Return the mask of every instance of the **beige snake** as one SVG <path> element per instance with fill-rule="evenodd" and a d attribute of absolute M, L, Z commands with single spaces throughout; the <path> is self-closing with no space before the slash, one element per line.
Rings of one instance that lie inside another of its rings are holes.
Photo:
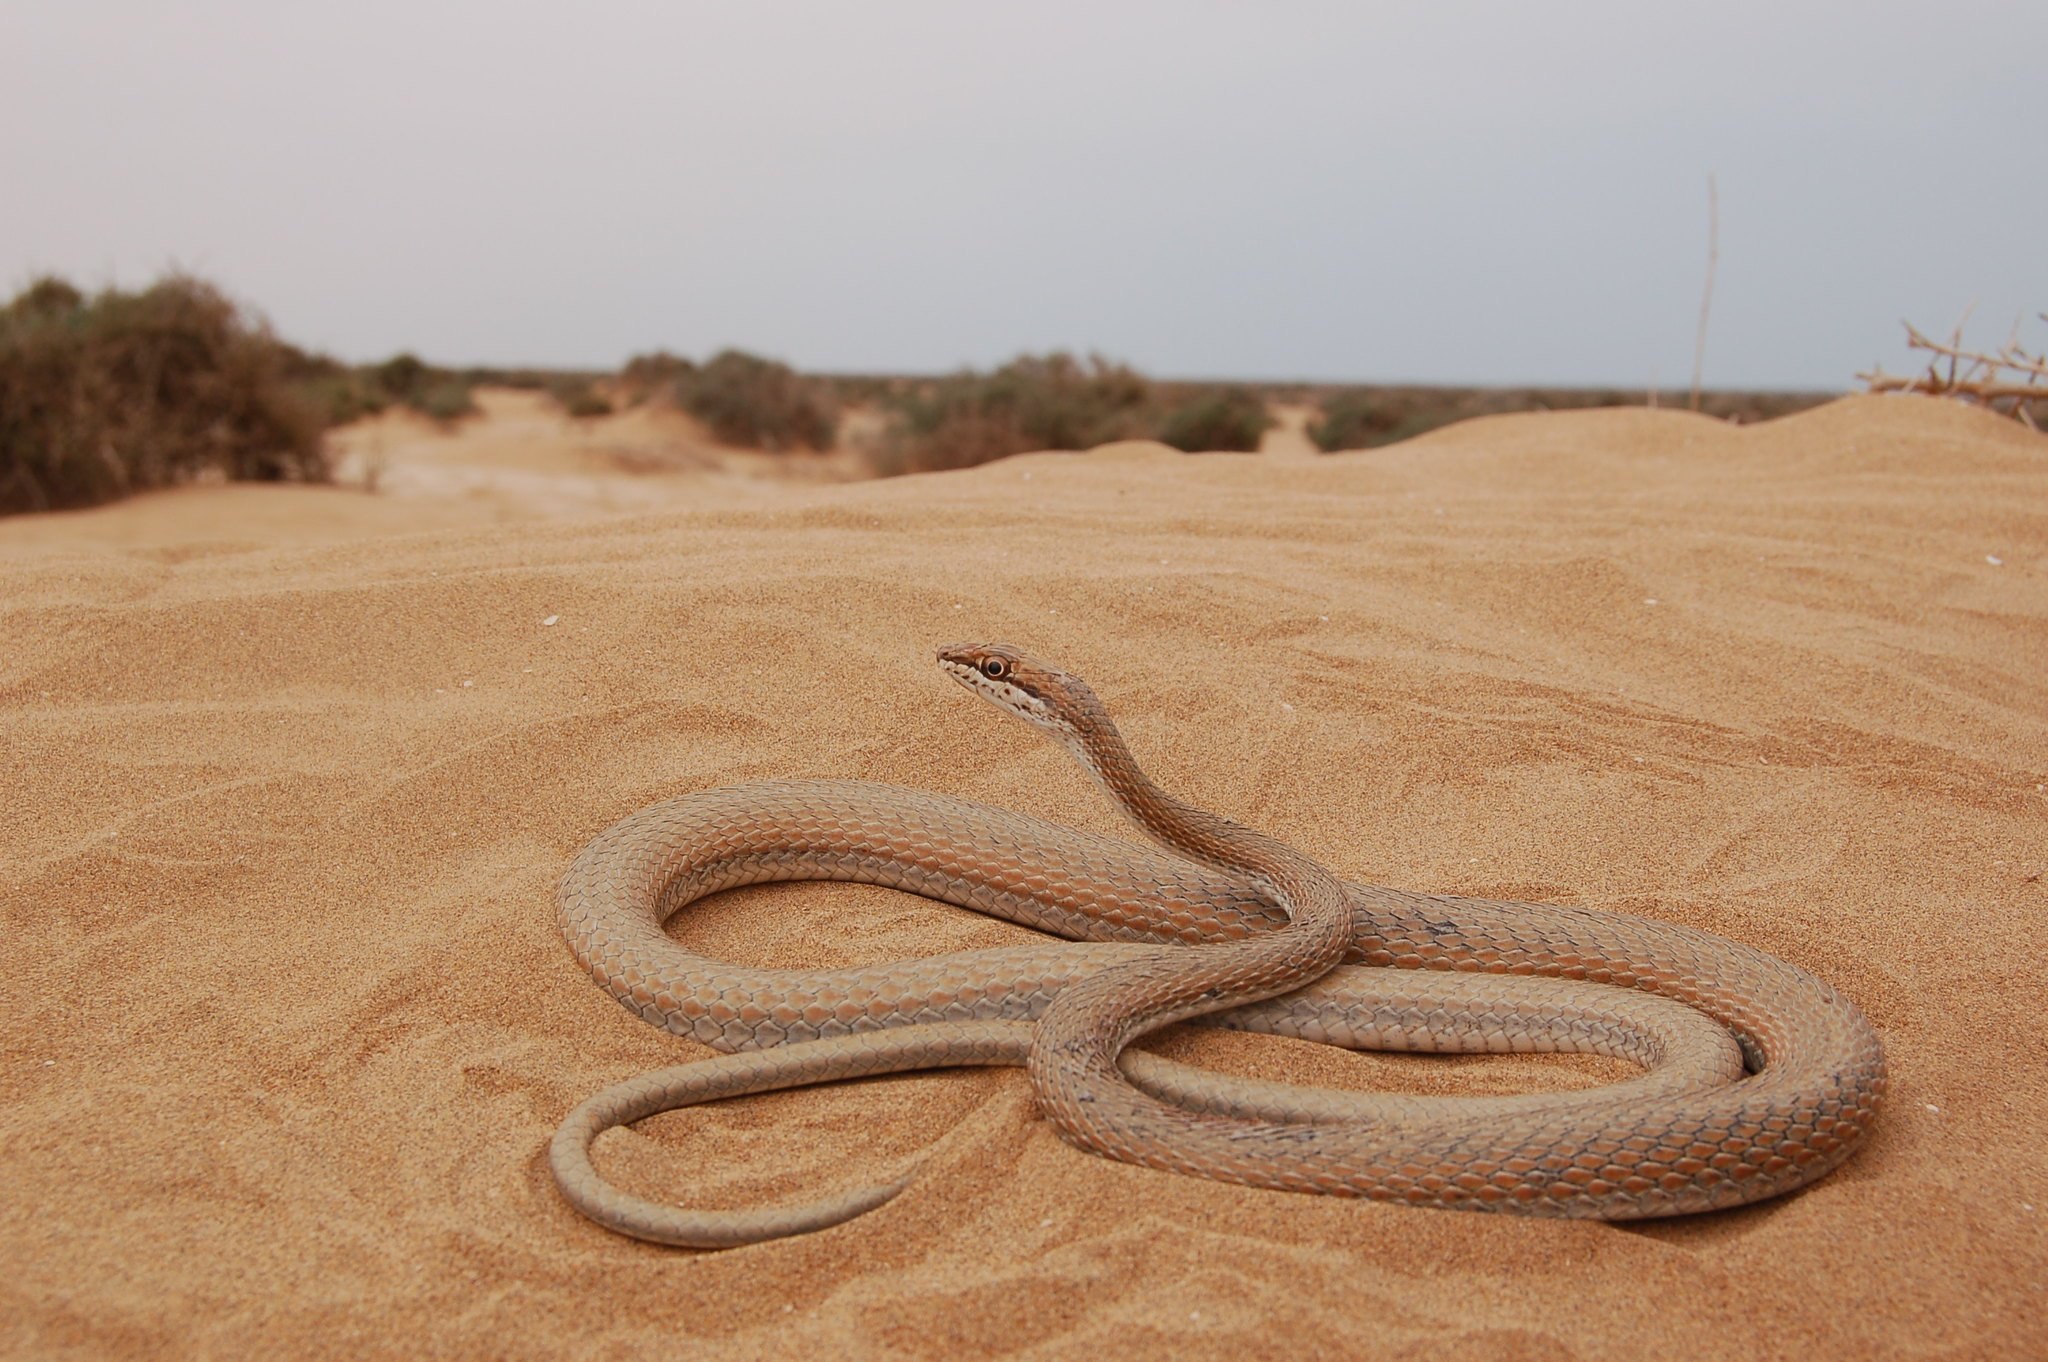
<path fill-rule="evenodd" d="M 1620 1219 L 1712 1210 L 1774 1196 L 1815 1180 L 1864 1141 L 1887 1083 L 1880 1042 L 1860 1011 L 1815 976 L 1710 933 L 1591 909 L 1430 896 L 1340 882 L 1290 848 L 1165 795 L 1137 767 L 1093 693 L 1077 679 L 998 644 L 941 649 L 940 662 L 962 683 L 1061 738 L 1139 824 L 1176 849 L 1171 855 L 945 796 L 850 782 L 781 782 L 706 791 L 648 807 L 605 830 L 572 864 L 557 895 L 561 926 L 577 959 L 627 1007 L 655 1024 L 733 1053 L 614 1084 L 572 1111 L 550 1145 L 550 1162 L 567 1200 L 606 1228 L 657 1242 L 715 1247 L 826 1227 L 888 1200 L 908 1177 L 807 1206 L 751 1212 L 685 1211 L 617 1191 L 595 1172 L 589 1147 L 602 1130 L 692 1102 L 871 1074 L 964 1065 L 1026 1064 L 1043 1112 L 1074 1143 L 1127 1161 L 1239 1183 L 1454 1208 Z M 795 972 L 738 968 L 691 954 L 662 931 L 665 920 L 693 900 L 737 885 L 821 878 L 888 885 L 1098 945 L 1029 945 L 842 970 Z M 1327 1092 L 1209 1074 L 1123 1047 L 1140 1035 L 1205 1012 L 1202 1021 L 1362 1048 L 1445 1051 L 1573 1051 L 1621 1055 L 1650 1070 L 1629 1082 L 1569 1093 L 1459 1100 Z"/>

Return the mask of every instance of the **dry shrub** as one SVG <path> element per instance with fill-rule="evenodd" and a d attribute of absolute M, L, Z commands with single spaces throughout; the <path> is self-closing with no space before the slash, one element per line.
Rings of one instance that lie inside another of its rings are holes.
<path fill-rule="evenodd" d="M 674 392 L 679 382 L 695 374 L 698 366 L 690 359 L 663 350 L 632 356 L 618 375 L 620 389 L 629 402 L 641 402 L 659 392 Z"/>
<path fill-rule="evenodd" d="M 1223 385 L 1197 389 L 1189 397 L 1168 409 L 1158 424 L 1156 438 L 1165 444 L 1187 452 L 1235 451 L 1250 452 L 1258 450 L 1263 433 L 1275 423 L 1264 400 L 1254 389 L 1241 385 Z"/>
<path fill-rule="evenodd" d="M 2034 430 L 2048 429 L 2048 351 L 2031 352 L 2020 346 L 2018 322 L 2005 343 L 1994 353 L 1964 349 L 1961 322 L 1946 344 L 1927 337 L 1909 322 L 1905 324 L 1910 348 L 1931 354 L 1927 371 L 1921 376 L 1892 376 L 1878 366 L 1858 376 L 1872 392 L 1908 392 L 1947 397 L 2013 417 Z"/>
<path fill-rule="evenodd" d="M 308 352 L 280 342 L 285 376 L 318 415 L 324 428 L 338 426 L 382 412 L 392 401 L 375 383 L 368 370 L 347 364 L 327 356 Z"/>
<path fill-rule="evenodd" d="M 799 374 L 786 364 L 728 348 L 700 367 L 692 366 L 675 378 L 672 389 L 678 404 L 702 420 L 719 439 L 733 445 L 770 450 L 800 448 L 819 450 L 830 448 L 837 421 L 837 403 L 828 383 Z"/>
<path fill-rule="evenodd" d="M 87 505 L 211 473 L 231 479 L 325 481 L 329 474 L 321 443 L 322 415 L 293 381 L 294 353 L 208 283 L 175 274 L 138 293 L 111 289 L 90 298 L 59 278 L 38 279 L 0 310 L 0 512 Z"/>
<path fill-rule="evenodd" d="M 400 403 L 441 424 L 451 424 L 478 412 L 473 390 L 479 382 L 516 383 L 515 376 L 491 371 L 455 371 L 431 365 L 407 351 L 364 371 L 367 378 L 388 403 Z M 538 386 L 537 381 L 524 386 Z"/>
<path fill-rule="evenodd" d="M 1522 412 L 1656 405 L 1654 395 L 1610 389 L 1478 388 L 1425 385 L 1389 385 L 1324 389 L 1309 395 L 1318 398 L 1322 416 L 1308 427 L 1309 436 L 1323 451 L 1369 448 L 1395 443 L 1452 423 L 1483 416 Z M 1703 393 L 1698 411 L 1737 424 L 1781 417 L 1831 400 L 1832 393 L 1725 391 Z"/>
<path fill-rule="evenodd" d="M 885 472 L 913 472 L 967 467 L 1016 453 L 1039 450 L 1083 450 L 1111 440 L 1149 435 L 1148 415 L 1153 399 L 1151 382 L 1133 369 L 1095 355 L 1083 362 L 1062 351 L 1043 356 L 1021 356 L 992 373 L 963 372 L 931 383 L 898 399 L 901 424 L 894 448 L 878 461 Z"/>
<path fill-rule="evenodd" d="M 309 354 L 286 345 L 288 374 L 329 426 L 341 425 L 401 405 L 445 425 L 479 413 L 473 390 L 478 386 L 547 387 L 550 380 L 525 371 L 479 369 L 453 370 L 432 365 L 407 352 L 375 365 L 351 366 L 323 355 Z"/>
<path fill-rule="evenodd" d="M 1308 426 L 1308 436 L 1324 452 L 1346 449 L 1368 448 L 1394 443 L 1462 417 L 1453 404 L 1444 402 L 1432 403 L 1417 400 L 1414 390 L 1360 388 L 1341 391 L 1324 403 L 1321 418 Z"/>
<path fill-rule="evenodd" d="M 546 386 L 549 393 L 573 420 L 591 419 L 612 414 L 614 409 L 611 401 L 597 390 L 592 376 L 579 374 L 556 375 Z"/>

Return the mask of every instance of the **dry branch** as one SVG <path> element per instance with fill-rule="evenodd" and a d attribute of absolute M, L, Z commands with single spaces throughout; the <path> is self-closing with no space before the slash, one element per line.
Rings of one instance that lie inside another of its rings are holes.
<path fill-rule="evenodd" d="M 1689 406 L 1690 410 L 1697 412 L 1700 407 L 1704 352 L 1718 256 L 1718 200 L 1716 178 L 1710 173 L 1708 180 L 1709 231 L 1707 267 L 1701 307 L 1697 327 Z"/>
<path fill-rule="evenodd" d="M 1969 361 L 1978 366 L 2010 368 L 2048 379 L 2048 359 L 2028 354 L 2010 339 L 1995 356 L 1963 349 L 1958 345 L 1945 344 L 1928 338 L 1906 322 L 1910 346 L 1950 358 L 1952 362 Z"/>
<path fill-rule="evenodd" d="M 1986 402 L 2016 399 L 2022 401 L 2048 399 L 2048 386 L 2031 383 L 1996 383 L 1967 379 L 1949 379 L 1946 375 L 1897 376 L 1876 372 L 1857 376 L 1869 385 L 1871 392 L 1913 392 L 1939 396 L 1955 396 Z"/>
<path fill-rule="evenodd" d="M 1915 377 L 1886 374 L 1881 367 L 1857 375 L 1870 392 L 1910 392 L 1949 397 L 1987 407 L 2038 429 L 2036 403 L 2048 408 L 2048 357 L 2027 351 L 2018 344 L 2017 330 L 1994 354 L 1963 348 L 1960 323 L 1949 342 L 1936 341 L 1906 322 L 1909 347 L 1932 355 L 1926 373 Z"/>

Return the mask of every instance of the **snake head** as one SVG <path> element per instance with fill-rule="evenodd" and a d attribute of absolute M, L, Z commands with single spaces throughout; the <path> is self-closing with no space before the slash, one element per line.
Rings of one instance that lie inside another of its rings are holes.
<path fill-rule="evenodd" d="M 966 688 L 1036 726 L 1044 728 L 1071 745 L 1081 741 L 1080 719 L 1101 706 L 1091 690 L 1078 678 L 1034 658 L 1012 645 L 1001 643 L 952 644 L 938 649 L 937 658 L 941 668 Z"/>

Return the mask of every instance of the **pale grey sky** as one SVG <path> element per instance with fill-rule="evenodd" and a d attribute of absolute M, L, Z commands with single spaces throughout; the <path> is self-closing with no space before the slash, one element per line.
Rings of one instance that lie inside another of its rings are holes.
<path fill-rule="evenodd" d="M 0 284 L 52 269 L 88 285 L 141 282 L 174 263 L 219 281 L 297 341 L 360 360 L 411 348 L 439 361 L 608 366 L 655 346 L 698 355 L 731 343 L 820 369 L 930 371 L 1053 347 L 1100 350 L 1160 375 L 1685 386 L 1705 263 L 1707 175 L 1719 177 L 1721 256 L 1705 365 L 1709 385 L 1843 387 L 1873 359 L 1904 365 L 1899 319 L 1945 330 L 1974 302 L 1973 336 L 1989 342 L 2048 306 L 2048 3 L 2022 0 L 1944 11 L 1909 3 L 1522 4 L 436 3 L 0 3 Z"/>

